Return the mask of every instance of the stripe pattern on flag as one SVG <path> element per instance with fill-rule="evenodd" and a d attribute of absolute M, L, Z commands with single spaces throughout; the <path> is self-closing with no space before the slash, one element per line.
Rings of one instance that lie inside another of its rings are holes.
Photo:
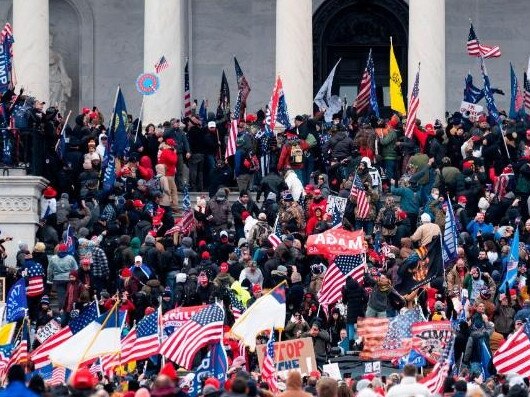
<path fill-rule="evenodd" d="M 468 55 L 478 57 L 482 56 L 484 58 L 500 57 L 501 55 L 500 46 L 489 46 L 481 44 L 480 43 L 474 29 L 473 24 L 471 24 L 467 43 L 467 49 Z"/>
<path fill-rule="evenodd" d="M 411 95 L 409 103 L 407 120 L 405 130 L 405 135 L 411 140 L 413 135 L 416 119 L 417 111 L 419 107 L 420 102 L 419 97 L 419 65 L 418 70 L 416 74 L 415 81 Z"/>
<path fill-rule="evenodd" d="M 236 151 L 236 143 L 238 131 L 238 120 L 236 119 L 232 119 L 230 124 L 230 128 L 228 140 L 226 148 L 225 157 L 226 158 L 235 155 Z"/>
<path fill-rule="evenodd" d="M 270 336 L 266 346 L 265 355 L 262 366 L 262 379 L 267 382 L 270 388 L 271 392 L 276 393 L 278 392 L 278 384 L 276 376 L 276 370 L 274 360 L 274 340 L 275 342 L 274 334 L 274 330 L 271 330 Z"/>
<path fill-rule="evenodd" d="M 131 361 L 136 361 L 143 360 L 157 354 L 160 346 L 159 337 L 159 327 L 158 329 L 159 320 L 158 311 L 147 316 L 138 322 L 137 327 L 129 332 L 129 333 L 122 341 L 122 350 L 121 363 L 124 364 Z"/>
<path fill-rule="evenodd" d="M 184 325 L 168 337 L 162 344 L 160 349 L 160 353 L 170 360 L 187 369 L 191 369 L 195 355 L 201 348 L 211 343 L 215 343 L 222 339 L 224 318 L 225 317 L 223 309 L 217 304 L 212 304 L 197 313 Z"/>
<path fill-rule="evenodd" d="M 318 301 L 325 307 L 340 300 L 342 287 L 344 286 L 348 277 L 352 278 L 358 282 L 362 280 L 364 273 L 364 255 L 338 255 L 334 260 L 325 273 L 323 283 L 318 295 Z"/>
<path fill-rule="evenodd" d="M 441 358 L 435 365 L 432 370 L 430 374 L 429 374 L 419 382 L 425 385 L 433 395 L 436 394 L 442 393 L 445 381 L 447 378 L 450 370 L 452 366 L 452 359 L 454 348 L 454 337 L 447 346 Z"/>
<path fill-rule="evenodd" d="M 191 108 L 191 96 L 190 87 L 189 68 L 188 61 L 187 61 L 185 66 L 184 75 L 184 116 L 187 117 L 191 116 L 192 113 Z"/>
<path fill-rule="evenodd" d="M 169 64 L 165 56 L 162 56 L 159 61 L 155 64 L 155 72 L 158 74 L 165 70 L 169 67 Z"/>
<path fill-rule="evenodd" d="M 271 244 L 273 248 L 274 249 L 275 249 L 282 243 L 281 238 L 281 225 L 279 221 L 279 215 L 277 215 L 275 223 L 273 232 L 268 236 L 268 240 Z"/>
<path fill-rule="evenodd" d="M 356 198 L 357 202 L 356 213 L 356 219 L 367 219 L 370 211 L 370 206 L 366 192 L 359 176 L 356 174 L 353 181 L 351 190 L 349 195 L 353 198 Z"/>
<path fill-rule="evenodd" d="M 55 367 L 53 370 L 51 379 L 49 382 L 50 386 L 57 386 L 62 385 L 65 383 L 66 373 L 66 368 L 64 367 Z"/>
<path fill-rule="evenodd" d="M 499 373 L 506 374 L 511 373 L 515 373 L 526 378 L 530 376 L 530 323 L 526 323 L 526 324 L 509 337 L 505 343 L 499 348 L 493 357 L 493 363 Z"/>
<path fill-rule="evenodd" d="M 358 335 L 363 338 L 363 351 L 361 352 L 359 357 L 364 360 L 371 360 L 374 352 L 380 349 L 389 328 L 389 318 L 359 318 L 357 324 Z"/>

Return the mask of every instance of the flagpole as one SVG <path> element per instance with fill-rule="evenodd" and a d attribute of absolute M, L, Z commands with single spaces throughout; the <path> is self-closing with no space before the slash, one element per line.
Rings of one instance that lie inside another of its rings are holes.
<path fill-rule="evenodd" d="M 82 364 L 85 357 L 89 350 L 91 349 L 95 342 L 97 338 L 108 322 L 112 314 L 116 311 L 117 314 L 117 308 L 119 304 L 120 300 L 119 301 L 119 296 L 116 296 L 116 301 L 115 303 L 107 315 L 102 324 L 94 336 L 91 340 L 88 346 L 85 350 L 79 361 L 78 361 L 73 372 L 76 372 L 80 365 Z"/>
<path fill-rule="evenodd" d="M 65 129 L 68 124 L 68 121 L 72 112 L 71 110 L 70 110 L 67 116 L 60 133 L 59 137 L 63 136 L 65 132 Z M 60 137 L 59 139 L 55 146 L 55 151 L 57 151 L 58 146 L 60 142 Z"/>
<path fill-rule="evenodd" d="M 138 134 L 140 127 L 142 119 L 144 105 L 145 95 L 142 95 L 142 98 L 141 105 L 138 118 L 138 122 L 135 135 L 134 143 L 136 143 Z"/>

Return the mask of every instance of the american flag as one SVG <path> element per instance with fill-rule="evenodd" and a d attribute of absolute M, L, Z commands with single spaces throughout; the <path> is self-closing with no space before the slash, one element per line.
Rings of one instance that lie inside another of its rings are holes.
<path fill-rule="evenodd" d="M 273 91 L 268 108 L 269 111 L 266 119 L 268 124 L 271 131 L 275 131 L 274 130 L 276 123 L 280 96 L 283 91 L 283 84 L 280 76 L 278 76 Z"/>
<path fill-rule="evenodd" d="M 231 120 L 228 140 L 225 153 L 225 159 L 236 154 L 236 145 L 238 130 L 238 119 L 233 119 Z"/>
<path fill-rule="evenodd" d="M 182 216 L 176 223 L 173 227 L 166 231 L 165 235 L 171 235 L 178 232 L 184 235 L 188 235 L 192 231 L 195 224 L 195 220 L 194 215 L 191 209 L 184 212 Z"/>
<path fill-rule="evenodd" d="M 268 240 L 272 245 L 275 250 L 282 242 L 281 239 L 281 224 L 279 220 L 279 214 L 278 214 L 274 225 L 274 229 L 272 233 L 268 236 Z"/>
<path fill-rule="evenodd" d="M 165 56 L 162 56 L 159 61 L 155 64 L 155 72 L 158 74 L 165 70 L 170 66 Z"/>
<path fill-rule="evenodd" d="M 496 352 L 493 357 L 493 363 L 499 373 L 504 374 L 515 373 L 523 377 L 530 377 L 530 323 L 528 322 L 509 337 Z"/>
<path fill-rule="evenodd" d="M 395 317 L 390 321 L 387 334 L 382 344 L 382 348 L 392 353 L 393 356 L 400 357 L 408 353 L 412 336 L 412 324 L 421 321 L 424 319 L 423 318 L 420 307 L 417 307 L 406 311 L 406 312 Z"/>
<path fill-rule="evenodd" d="M 238 98 L 234 112 L 234 118 L 238 121 L 245 108 L 248 96 L 251 90 L 247 80 L 243 73 L 243 72 L 236 58 L 234 56 L 235 69 L 238 87 Z"/>
<path fill-rule="evenodd" d="M 191 369 L 195 355 L 201 348 L 209 344 L 219 342 L 223 337 L 224 311 L 220 305 L 216 304 L 212 304 L 194 315 L 187 323 L 178 329 L 163 342 L 160 349 L 160 353 L 170 360 L 187 369 Z"/>
<path fill-rule="evenodd" d="M 11 23 L 6 23 L 2 29 L 0 35 L 0 42 L 2 42 L 3 43 L 6 38 L 8 39 L 12 39 L 13 34 L 11 25 L 9 24 Z"/>
<path fill-rule="evenodd" d="M 237 320 L 242 314 L 245 310 L 245 308 L 243 304 L 237 297 L 235 292 L 231 289 L 228 289 L 228 294 L 232 308 L 232 312 L 234 316 L 235 320 Z"/>
<path fill-rule="evenodd" d="M 419 382 L 425 385 L 433 395 L 442 393 L 445 381 L 449 375 L 452 365 L 453 360 L 454 344 L 454 336 L 446 347 L 442 356 L 440 359 L 435 365 L 430 373 Z"/>
<path fill-rule="evenodd" d="M 530 57 L 528 60 L 528 69 L 527 69 L 525 74 L 524 75 L 524 98 L 523 96 L 524 102 L 524 107 L 526 114 L 530 114 L 530 81 L 528 81 L 528 77 L 530 76 Z"/>
<path fill-rule="evenodd" d="M 191 111 L 191 98 L 190 87 L 189 74 L 188 61 L 187 61 L 185 66 L 184 75 L 184 116 L 187 117 L 191 116 L 192 112 Z"/>
<path fill-rule="evenodd" d="M 129 332 L 129 333 L 122 341 L 121 363 L 124 364 L 131 361 L 137 361 L 146 359 L 157 354 L 160 346 L 159 335 L 159 330 L 158 326 L 159 322 L 159 312 L 154 312 L 138 322 L 137 327 Z"/>
<path fill-rule="evenodd" d="M 120 359 L 119 353 L 111 353 L 113 354 L 106 355 L 101 357 L 100 362 L 101 372 L 108 375 L 112 373 L 114 369 L 115 368 L 121 364 Z"/>
<path fill-rule="evenodd" d="M 262 379 L 267 382 L 270 388 L 271 392 L 276 393 L 278 392 L 278 385 L 276 375 L 276 370 L 274 360 L 274 344 L 275 340 L 274 335 L 274 330 L 271 330 L 269 339 L 266 346 L 265 355 L 262 366 Z"/>
<path fill-rule="evenodd" d="M 386 336 L 386 334 L 389 328 L 389 318 L 371 318 L 359 318 L 357 324 L 358 335 L 363 338 L 363 350 L 360 355 L 361 359 L 366 360 L 377 359 L 374 353 L 381 350 L 381 345 Z"/>
<path fill-rule="evenodd" d="M 370 206 L 368 198 L 366 192 L 359 176 L 356 173 L 353 180 L 350 196 L 353 198 L 356 198 L 357 204 L 357 219 L 365 219 L 368 217 L 370 210 Z"/>
<path fill-rule="evenodd" d="M 32 262 L 27 271 L 27 284 L 26 293 L 28 297 L 38 297 L 44 293 L 44 271 L 42 265 L 36 262 Z"/>
<path fill-rule="evenodd" d="M 374 64 L 372 56 L 372 52 L 371 49 L 368 58 L 367 65 L 364 71 L 360 85 L 358 94 L 354 104 L 357 110 L 358 115 L 366 110 L 371 106 L 373 110 L 377 117 L 379 117 L 379 110 L 377 104 L 375 89 L 375 77 Z"/>
<path fill-rule="evenodd" d="M 66 368 L 64 367 L 56 367 L 53 369 L 52 376 L 50 382 L 49 381 L 50 386 L 57 386 L 62 385 L 65 383 L 66 379 Z"/>
<path fill-rule="evenodd" d="M 420 103 L 419 98 L 419 82 L 420 66 L 418 63 L 418 70 L 416 76 L 415 81 L 409 102 L 408 113 L 405 131 L 405 135 L 410 139 L 412 139 L 414 129 L 416 120 L 416 116 L 418 108 Z"/>
<path fill-rule="evenodd" d="M 471 22 L 467 45 L 467 49 L 468 55 L 477 57 L 482 56 L 483 58 L 500 57 L 501 55 L 500 46 L 489 46 L 480 44 L 472 23 Z"/>
<path fill-rule="evenodd" d="M 5 374 L 9 368 L 9 364 L 11 355 L 12 354 L 13 346 L 12 344 L 8 344 L 6 345 L 1 345 L 0 348 L 0 374 Z"/>
<path fill-rule="evenodd" d="M 350 277 L 359 282 L 362 280 L 364 273 L 364 255 L 358 254 L 360 255 L 340 255 L 336 256 L 324 275 L 324 278 L 321 289 L 318 293 L 318 301 L 325 307 L 340 300 L 342 287 L 344 286 L 347 278 Z"/>
<path fill-rule="evenodd" d="M 22 363 L 26 363 L 29 359 L 28 346 L 27 334 L 24 332 L 25 335 L 15 349 L 12 351 L 11 356 L 8 362 L 7 368 L 9 368 L 13 365 Z"/>
<path fill-rule="evenodd" d="M 277 121 L 279 122 L 287 129 L 291 129 L 291 125 L 285 97 L 285 95 L 282 90 L 282 92 L 278 100 Z"/>
<path fill-rule="evenodd" d="M 71 320 L 70 324 L 46 340 L 46 341 L 31 353 L 31 360 L 35 365 L 36 369 L 41 368 L 51 363 L 49 356 L 49 352 L 56 347 L 60 345 L 72 336 L 80 331 L 98 317 L 97 308 L 97 302 L 92 302 L 79 316 Z"/>
<path fill-rule="evenodd" d="M 99 359 L 96 359 L 89 368 L 89 372 L 93 375 L 96 376 L 103 371 L 102 370 L 101 364 Z"/>

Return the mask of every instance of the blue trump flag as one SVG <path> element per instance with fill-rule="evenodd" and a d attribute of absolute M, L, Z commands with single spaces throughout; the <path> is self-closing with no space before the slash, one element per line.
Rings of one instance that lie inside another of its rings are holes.
<path fill-rule="evenodd" d="M 12 48 L 14 41 L 10 24 L 6 23 L 1 33 L 0 38 L 0 95 L 10 89 L 12 85 Z"/>
<path fill-rule="evenodd" d="M 379 109 L 377 99 L 376 91 L 375 72 L 373 59 L 371 49 L 370 52 L 367 67 L 368 72 L 370 75 L 370 105 L 376 117 L 380 117 Z"/>
<path fill-rule="evenodd" d="M 523 113 L 523 98 L 518 84 L 518 80 L 512 65 L 510 62 L 511 86 L 511 96 L 509 116 L 511 119 L 515 119 Z"/>
<path fill-rule="evenodd" d="M 457 249 L 458 244 L 457 241 L 457 231 L 455 217 L 450 199 L 446 201 L 447 209 L 445 219 L 445 224 L 444 233 L 442 241 L 442 251 L 443 263 L 445 268 L 454 262 L 458 258 Z"/>
<path fill-rule="evenodd" d="M 6 313 L 6 322 L 12 322 L 16 321 L 25 317 L 26 310 L 28 309 L 26 293 L 26 287 L 25 280 L 26 279 L 22 278 L 16 282 L 10 289 L 7 296 Z"/>
<path fill-rule="evenodd" d="M 127 111 L 125 101 L 120 87 L 118 87 L 114 109 L 110 127 L 110 138 L 112 143 L 111 152 L 115 155 L 119 157 L 123 156 L 126 152 L 128 146 L 127 127 Z"/>
<path fill-rule="evenodd" d="M 518 271 L 519 253 L 519 228 L 517 228 L 514 235 L 511 246 L 510 252 L 506 266 L 505 273 L 505 277 L 499 288 L 500 292 L 506 293 L 506 283 L 508 283 L 509 288 L 513 287 L 514 283 L 515 283 Z"/>
<path fill-rule="evenodd" d="M 277 120 L 280 123 L 287 129 L 291 129 L 291 124 L 289 119 L 289 115 L 287 107 L 286 99 L 285 98 L 285 94 L 282 92 L 280 96 L 278 101 Z"/>
<path fill-rule="evenodd" d="M 498 125 L 500 125 L 499 113 L 496 107 L 492 91 L 490 82 L 484 60 L 482 56 L 480 57 L 481 65 L 480 63 L 481 71 L 483 76 L 484 84 L 484 94 L 487 105 L 488 111 Z"/>
<path fill-rule="evenodd" d="M 190 397 L 194 397 L 200 395 L 202 391 L 202 380 L 207 377 L 212 377 L 219 380 L 222 388 L 226 379 L 226 374 L 228 370 L 228 359 L 222 343 L 217 343 L 211 347 L 206 356 L 201 362 L 194 372 L 194 376 L 191 388 L 188 392 Z"/>

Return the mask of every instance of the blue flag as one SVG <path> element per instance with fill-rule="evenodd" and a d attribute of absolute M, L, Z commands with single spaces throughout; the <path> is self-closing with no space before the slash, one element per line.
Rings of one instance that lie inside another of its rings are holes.
<path fill-rule="evenodd" d="M 524 113 L 523 98 L 521 92 L 520 93 L 517 77 L 513 68 L 513 66 L 510 62 L 511 84 L 511 96 L 509 116 L 512 119 L 516 119 Z"/>
<path fill-rule="evenodd" d="M 226 373 L 228 370 L 228 360 L 225 352 L 222 343 L 217 343 L 213 345 L 199 365 L 195 370 L 192 385 L 187 394 L 191 397 L 195 397 L 201 394 L 202 388 L 202 379 L 209 377 L 213 377 L 219 380 L 222 388 L 226 379 Z"/>
<path fill-rule="evenodd" d="M 112 142 L 111 150 L 113 154 L 120 157 L 124 155 L 128 149 L 129 143 L 127 135 L 127 111 L 125 101 L 120 87 L 116 97 L 116 102 L 114 107 L 113 120 L 111 120 L 110 133 L 110 138 Z"/>
<path fill-rule="evenodd" d="M 484 97 L 484 91 L 481 89 L 473 85 L 473 78 L 469 72 L 465 79 L 464 97 L 464 101 L 471 103 L 476 104 Z"/>
<path fill-rule="evenodd" d="M 289 115 L 286 102 L 285 96 L 286 95 L 282 92 L 279 98 L 278 104 L 277 117 L 277 121 L 283 125 L 286 129 L 290 129 L 291 128 L 291 124 L 289 119 Z"/>
<path fill-rule="evenodd" d="M 105 169 L 103 179 L 103 190 L 108 193 L 113 189 L 116 178 L 115 167 L 115 157 L 109 150 L 106 151 L 107 163 Z"/>
<path fill-rule="evenodd" d="M 509 288 L 512 288 L 515 283 L 517 275 L 518 270 L 519 254 L 519 228 L 517 228 L 514 234 L 511 246 L 510 252 L 506 266 L 504 279 L 499 287 L 500 292 L 506 293 L 506 283 L 508 283 Z"/>
<path fill-rule="evenodd" d="M 370 106 L 378 119 L 380 116 L 376 93 L 375 72 L 373 59 L 371 51 L 370 52 L 367 67 L 368 72 L 370 75 Z"/>
<path fill-rule="evenodd" d="M 2 30 L 0 38 L 0 96 L 12 87 L 12 47 L 14 40 L 12 33 L 10 24 L 6 22 L 6 24 Z"/>
<path fill-rule="evenodd" d="M 74 256 L 76 252 L 75 233 L 75 229 L 68 224 L 68 225 L 65 237 L 64 243 L 67 247 L 67 253 L 70 255 Z"/>
<path fill-rule="evenodd" d="M 444 267 L 447 267 L 456 260 L 458 256 L 457 251 L 457 231 L 455 217 L 450 199 L 446 201 L 447 207 L 445 218 L 445 224 L 444 233 L 442 241 L 442 254 Z"/>
<path fill-rule="evenodd" d="M 416 366 L 417 367 L 423 367 L 427 365 L 425 357 L 420 354 L 417 350 L 413 349 L 412 349 L 409 354 L 406 355 L 399 359 L 398 363 L 399 367 L 399 368 L 403 368 L 406 364 L 412 364 Z"/>
<path fill-rule="evenodd" d="M 487 105 L 488 111 L 498 125 L 500 125 L 499 113 L 496 107 L 487 71 L 483 57 L 480 57 L 481 63 L 481 71 L 483 76 L 484 84 L 484 95 Z"/>
<path fill-rule="evenodd" d="M 7 296 L 6 313 L 6 322 L 13 322 L 24 318 L 27 309 L 28 309 L 26 293 L 26 286 L 25 279 L 21 278 L 11 287 L 9 291 Z"/>

